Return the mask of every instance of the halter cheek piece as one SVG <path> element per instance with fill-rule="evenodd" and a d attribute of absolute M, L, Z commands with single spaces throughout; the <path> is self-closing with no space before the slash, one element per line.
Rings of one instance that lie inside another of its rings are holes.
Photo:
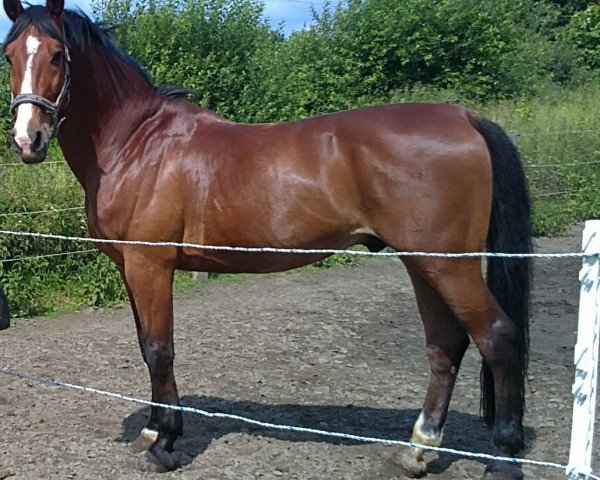
<path fill-rule="evenodd" d="M 10 106 L 10 112 L 14 115 L 18 106 L 22 104 L 29 103 L 37 106 L 43 109 L 52 115 L 53 135 L 57 135 L 60 126 L 66 118 L 64 117 L 60 118 L 60 109 L 64 101 L 69 99 L 70 75 L 70 55 L 68 49 L 65 44 L 64 51 L 64 80 L 62 88 L 55 102 L 50 101 L 44 97 L 30 93 L 21 94 L 14 98 Z"/>

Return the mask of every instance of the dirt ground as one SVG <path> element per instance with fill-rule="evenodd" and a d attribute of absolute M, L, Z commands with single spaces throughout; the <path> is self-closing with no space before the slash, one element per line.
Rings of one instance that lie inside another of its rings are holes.
<path fill-rule="evenodd" d="M 206 281 L 176 300 L 176 375 L 184 404 L 208 410 L 233 413 L 266 421 L 394 439 L 407 439 L 424 397 L 428 375 L 423 336 L 408 278 L 398 260 L 365 260 L 360 266 L 259 276 L 247 276 L 234 281 Z M 185 413 L 185 434 L 176 445 L 192 459 L 183 469 L 167 474 L 140 474 L 136 469 L 137 458 L 126 447 L 145 424 L 149 410 L 137 404 L 0 376 L 0 469 L 20 479 L 342 479 L 391 479 L 397 476 L 389 460 L 399 448 L 373 444 L 364 444 L 259 429 L 231 421 L 211 420 Z M 112 310 L 86 311 L 44 319 L 16 319 L 12 328 L 0 334 L 1 366 L 9 369 L 149 399 L 149 380 L 139 352 L 133 322 L 128 305 Z M 527 458 L 567 464 L 570 435 L 572 366 L 577 323 L 580 260 L 537 260 L 531 325 L 532 348 L 526 419 Z M 491 453 L 490 438 L 478 416 L 478 353 L 470 346 L 460 373 L 445 432 L 444 447 Z M 429 479 L 479 479 L 485 466 L 479 461 L 429 453 Z M 580 251 L 581 228 L 564 237 L 536 240 L 538 250 L 546 252 Z M 562 470 L 537 467 L 524 467 L 528 479 L 564 479 Z M 596 447 L 595 468 L 600 468 Z"/>

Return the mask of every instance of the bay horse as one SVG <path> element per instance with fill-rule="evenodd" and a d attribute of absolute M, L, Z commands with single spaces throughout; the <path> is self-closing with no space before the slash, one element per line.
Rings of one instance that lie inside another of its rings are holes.
<path fill-rule="evenodd" d="M 530 202 L 518 152 L 498 125 L 458 105 L 412 104 L 375 106 L 296 121 L 271 124 L 237 124 L 153 86 L 138 64 L 114 44 L 107 32 L 82 13 L 64 9 L 63 0 L 47 0 L 46 5 L 23 7 L 19 0 L 4 0 L 4 9 L 13 23 L 3 46 L 9 64 L 15 121 L 11 144 L 26 164 L 43 162 L 54 130 L 67 163 L 85 191 L 85 205 L 90 236 L 103 239 L 158 241 L 250 247 L 344 248 L 360 243 L 375 251 L 388 246 L 398 251 L 410 275 L 425 331 L 431 377 L 421 414 L 415 424 L 411 440 L 427 446 L 440 446 L 449 403 L 462 356 L 472 338 L 482 357 L 482 411 L 491 428 L 496 453 L 513 457 L 523 450 L 524 377 L 528 358 L 528 305 L 531 276 L 529 259 L 491 259 L 484 279 L 481 258 L 402 257 L 401 251 L 454 252 L 479 252 L 484 250 L 527 253 L 531 251 Z M 272 272 L 295 268 L 322 259 L 328 255 L 214 251 L 192 248 L 105 244 L 97 247 L 116 263 L 128 292 L 143 358 L 149 368 L 153 402 L 180 405 L 174 374 L 172 283 L 175 269 L 214 272 Z M 153 407 L 148 424 L 133 445 L 142 452 L 138 464 L 143 471 L 170 472 L 181 465 L 174 443 L 183 430 L 182 411 Z M 422 449 L 406 449 L 399 454 L 401 468 L 414 477 L 427 472 Z M 519 465 L 494 460 L 485 467 L 484 478 L 505 479 L 523 478 Z"/>

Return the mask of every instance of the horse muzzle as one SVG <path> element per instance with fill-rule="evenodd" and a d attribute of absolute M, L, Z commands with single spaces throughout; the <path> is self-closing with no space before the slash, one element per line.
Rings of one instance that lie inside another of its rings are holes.
<path fill-rule="evenodd" d="M 24 163 L 29 164 L 34 164 L 43 162 L 46 157 L 50 140 L 50 134 L 48 130 L 44 128 L 32 130 L 28 129 L 27 135 L 20 136 L 16 137 L 16 131 L 13 130 L 12 145 L 13 150 L 19 155 Z"/>

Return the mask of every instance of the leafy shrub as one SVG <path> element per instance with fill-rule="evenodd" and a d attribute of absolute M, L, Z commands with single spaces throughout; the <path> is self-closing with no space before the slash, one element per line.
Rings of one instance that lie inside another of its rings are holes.
<path fill-rule="evenodd" d="M 163 1 L 141 0 L 133 4 L 128 0 L 106 0 L 96 4 L 96 13 L 105 23 L 118 26 L 116 33 L 118 43 L 145 66 L 154 82 L 158 84 L 177 84 L 197 92 L 199 103 L 232 119 L 240 119 L 239 100 L 252 82 L 252 58 L 256 51 L 262 48 L 268 48 L 275 42 L 283 38 L 271 29 L 262 17 L 263 4 L 255 0 L 167 0 Z"/>
<path fill-rule="evenodd" d="M 600 4 L 592 4 L 585 10 L 577 13 L 572 17 L 570 22 L 562 32 L 560 32 L 560 37 L 568 44 L 576 48 L 578 55 L 579 61 L 591 69 L 600 69 Z"/>

